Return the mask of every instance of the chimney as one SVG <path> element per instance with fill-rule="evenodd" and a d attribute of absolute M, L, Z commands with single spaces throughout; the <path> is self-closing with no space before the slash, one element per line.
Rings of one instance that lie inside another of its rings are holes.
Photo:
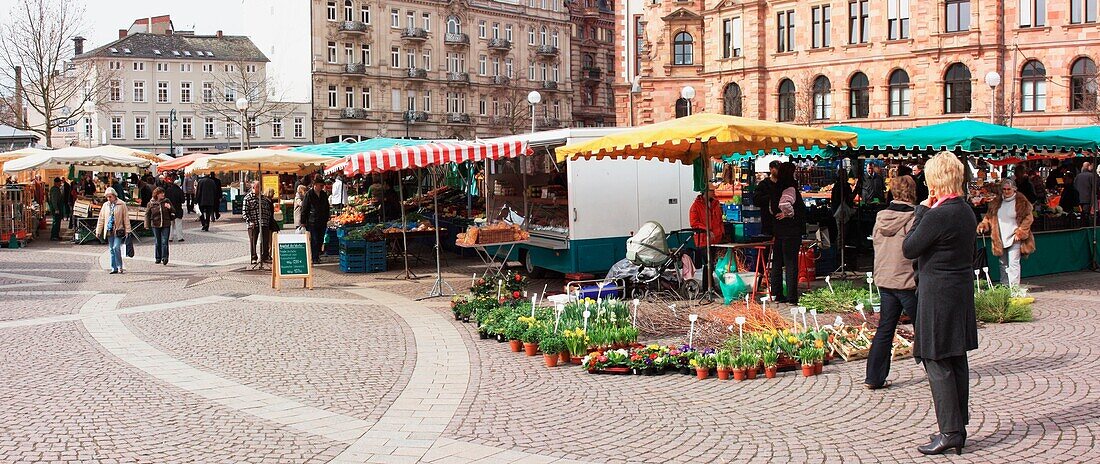
<path fill-rule="evenodd" d="M 84 53 L 84 43 L 86 39 L 80 36 L 77 36 L 72 39 L 74 43 L 74 55 L 80 55 Z"/>
<path fill-rule="evenodd" d="M 118 32 L 118 38 L 121 39 L 125 38 L 127 36 L 128 32 L 128 30 L 126 29 L 119 29 Z"/>
<path fill-rule="evenodd" d="M 26 126 L 23 111 L 23 95 L 22 72 L 22 66 L 16 66 L 14 70 L 15 72 L 15 90 L 14 97 L 15 101 L 14 108 L 16 124 Z"/>
<path fill-rule="evenodd" d="M 217 30 L 216 33 L 216 37 L 220 39 L 221 38 L 223 37 L 223 31 L 221 30 Z"/>

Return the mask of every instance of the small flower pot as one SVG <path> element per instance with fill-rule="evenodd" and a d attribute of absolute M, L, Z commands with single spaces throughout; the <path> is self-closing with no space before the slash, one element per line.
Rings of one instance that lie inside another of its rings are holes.
<path fill-rule="evenodd" d="M 559 356 L 556 354 L 544 354 L 544 360 L 547 368 L 557 367 L 559 360 Z"/>
<path fill-rule="evenodd" d="M 757 369 L 755 366 L 746 369 L 746 378 L 747 380 L 751 380 L 756 379 L 757 375 Z"/>
<path fill-rule="evenodd" d="M 709 369 L 707 368 L 696 368 L 696 374 L 698 379 L 701 380 L 707 379 L 709 375 Z"/>
<path fill-rule="evenodd" d="M 809 377 L 814 375 L 814 366 L 812 365 L 803 365 L 801 366 L 802 370 L 802 375 L 805 377 Z"/>
<path fill-rule="evenodd" d="M 570 353 L 567 351 L 563 351 L 559 353 L 560 361 L 561 364 L 566 364 L 570 363 L 571 357 Z"/>
<path fill-rule="evenodd" d="M 777 371 L 778 370 L 776 366 L 771 366 L 769 367 L 765 367 L 764 370 L 765 378 L 772 379 L 776 377 Z"/>
<path fill-rule="evenodd" d="M 733 372 L 733 377 L 735 381 L 741 381 L 745 380 L 746 376 L 746 370 L 744 369 L 735 369 Z"/>
<path fill-rule="evenodd" d="M 719 368 L 717 371 L 717 376 L 719 380 L 729 380 L 731 371 L 727 369 Z"/>
<path fill-rule="evenodd" d="M 814 375 L 818 375 L 822 373 L 823 369 L 823 362 L 819 361 L 816 361 L 814 365 Z"/>
<path fill-rule="evenodd" d="M 522 343 L 524 351 L 527 356 L 535 356 L 538 351 L 538 343 L 526 343 Z"/>
<path fill-rule="evenodd" d="M 570 356 L 570 363 L 576 365 L 581 365 L 583 362 L 583 357 Z"/>
<path fill-rule="evenodd" d="M 520 352 L 523 347 L 522 341 L 518 340 L 510 340 L 509 342 L 510 350 L 513 352 Z"/>

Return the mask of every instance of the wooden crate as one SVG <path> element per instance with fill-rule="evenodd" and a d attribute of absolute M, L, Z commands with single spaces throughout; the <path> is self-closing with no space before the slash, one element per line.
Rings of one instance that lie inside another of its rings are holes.
<path fill-rule="evenodd" d="M 897 360 L 913 356 L 913 347 L 911 342 L 899 335 L 895 335 L 892 351 L 892 359 Z"/>
<path fill-rule="evenodd" d="M 481 229 L 478 234 L 478 244 L 487 244 L 509 242 L 514 241 L 515 235 L 513 229 L 504 229 L 500 230 L 496 229 L 489 230 Z"/>

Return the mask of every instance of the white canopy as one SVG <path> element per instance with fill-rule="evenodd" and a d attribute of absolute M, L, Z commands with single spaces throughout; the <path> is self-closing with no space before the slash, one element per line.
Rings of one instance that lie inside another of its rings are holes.
<path fill-rule="evenodd" d="M 209 156 L 196 160 L 184 169 L 187 173 L 203 174 L 211 172 L 250 171 L 260 171 L 274 173 L 305 173 L 317 170 L 332 162 L 332 157 L 313 154 L 263 148 L 256 148 L 247 150 Z"/>
<path fill-rule="evenodd" d="M 148 160 L 128 155 L 97 152 L 97 150 L 80 147 L 67 147 L 62 149 L 35 154 L 5 162 L 3 166 L 4 172 L 15 173 L 29 170 L 48 169 L 67 169 L 71 166 L 85 167 L 104 172 L 126 172 L 137 173 L 149 168 L 153 163 Z"/>

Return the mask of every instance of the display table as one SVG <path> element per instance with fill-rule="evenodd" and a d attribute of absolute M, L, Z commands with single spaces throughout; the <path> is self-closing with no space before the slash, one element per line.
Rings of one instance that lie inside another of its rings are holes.
<path fill-rule="evenodd" d="M 456 246 L 475 250 L 485 265 L 485 270 L 482 276 L 487 279 L 491 277 L 499 277 L 503 275 L 503 269 L 506 267 L 508 258 L 513 252 L 516 246 L 519 244 L 530 242 L 527 240 L 522 241 L 518 241 L 478 244 L 471 244 L 456 243 Z M 495 247 L 490 253 L 488 247 Z"/>
<path fill-rule="evenodd" d="M 1036 251 L 1028 257 L 1021 259 L 1021 276 L 1024 278 L 1059 273 L 1080 271 L 1087 269 L 1090 261 L 1089 257 L 1092 244 L 1091 228 L 1082 228 L 1064 230 L 1035 232 Z M 989 268 L 990 278 L 995 281 L 1000 280 L 1000 271 L 999 258 L 993 255 L 991 239 L 987 236 L 978 236 L 977 247 L 985 247 Z M 1100 234 L 1100 228 L 1096 228 L 1096 233 Z"/>
<path fill-rule="evenodd" d="M 419 251 L 410 245 L 406 251 L 402 237 L 402 232 L 398 231 L 392 232 L 384 232 L 383 234 L 388 244 L 388 249 L 390 256 L 396 259 L 408 251 L 409 257 L 414 259 L 418 263 L 425 263 L 429 261 L 423 257 L 423 246 Z M 410 242 L 414 240 L 429 238 L 434 240 L 435 230 L 422 230 L 418 231 L 405 231 L 405 239 Z"/>

